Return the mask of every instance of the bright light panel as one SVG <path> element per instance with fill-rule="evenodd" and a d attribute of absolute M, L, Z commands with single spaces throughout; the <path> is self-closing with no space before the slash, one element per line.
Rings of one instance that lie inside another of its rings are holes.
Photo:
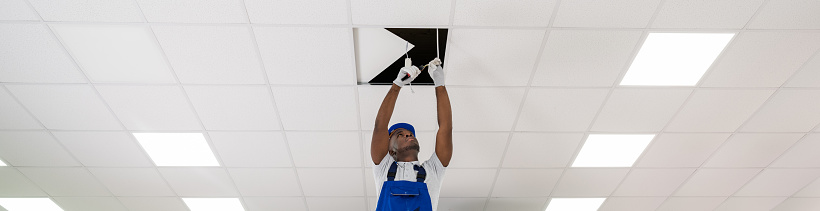
<path fill-rule="evenodd" d="M 616 134 L 612 135 L 600 134 L 593 134 L 588 137 L 578 156 L 571 167 L 631 167 L 655 135 L 626 135 Z"/>
<path fill-rule="evenodd" d="M 245 211 L 240 202 L 237 198 L 182 198 L 188 207 L 192 211 Z"/>
<path fill-rule="evenodd" d="M 621 85 L 671 86 L 695 86 L 700 79 L 735 34 L 729 33 L 650 33 L 621 83 Z"/>
<path fill-rule="evenodd" d="M 138 26 L 103 25 L 51 25 L 64 43 L 92 80 L 136 82 L 156 80 L 160 78 L 168 78 L 170 71 L 153 34 L 148 27 Z"/>
<path fill-rule="evenodd" d="M 64 211 L 60 207 L 55 204 L 51 199 L 47 198 L 0 198 L 0 206 L 9 211 Z"/>
<path fill-rule="evenodd" d="M 597 211 L 606 198 L 552 198 L 546 210 L 547 211 Z"/>
<path fill-rule="evenodd" d="M 0 161 L 0 166 L 7 166 L 1 159 Z"/>
<path fill-rule="evenodd" d="M 219 166 L 211 149 L 201 133 L 134 133 L 134 135 L 145 150 L 157 166 Z"/>

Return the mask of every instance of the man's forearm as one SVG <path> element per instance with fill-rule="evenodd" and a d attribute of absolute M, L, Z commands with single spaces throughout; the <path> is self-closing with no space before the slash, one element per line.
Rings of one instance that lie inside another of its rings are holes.
<path fill-rule="evenodd" d="M 393 112 L 401 87 L 397 86 L 398 85 L 393 84 L 388 92 L 385 97 L 378 111 L 375 122 L 375 128 L 382 128 L 387 129 L 387 125 L 389 122 Z"/>
<path fill-rule="evenodd" d="M 439 129 L 452 130 L 452 115 L 451 106 L 448 94 L 446 88 L 442 86 L 435 87 L 437 103 L 437 108 Z"/>

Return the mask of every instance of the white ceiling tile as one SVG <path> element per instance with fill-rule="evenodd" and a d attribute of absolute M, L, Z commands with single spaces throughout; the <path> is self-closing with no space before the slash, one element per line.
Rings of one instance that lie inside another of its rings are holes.
<path fill-rule="evenodd" d="M 817 153 L 820 148 L 820 134 L 807 134 L 803 139 L 803 140 L 794 145 L 790 150 L 786 152 L 770 165 L 772 167 L 792 167 L 796 168 L 805 167 L 812 167 L 816 168 L 820 167 L 820 153 Z"/>
<path fill-rule="evenodd" d="M 820 177 L 820 170 L 816 169 L 766 169 L 759 174 L 735 194 L 735 196 L 791 196 L 804 187 L 808 185 L 813 181 Z"/>
<path fill-rule="evenodd" d="M 399 93 L 389 125 L 397 123 L 404 122 L 412 124 L 417 131 L 425 130 L 428 131 L 438 130 L 436 104 L 436 98 L 434 88 L 429 86 L 419 86 L 412 89 L 419 89 L 418 92 L 413 93 L 408 89 L 404 89 Z M 387 94 L 390 86 L 357 85 L 359 97 L 359 108 L 361 119 L 361 128 L 367 130 L 372 130 L 374 125 L 377 114 L 382 102 Z"/>
<path fill-rule="evenodd" d="M 695 169 L 635 169 L 631 171 L 613 194 L 616 196 L 669 196 L 693 173 Z"/>
<path fill-rule="evenodd" d="M 704 165 L 704 167 L 766 167 L 782 154 L 790 147 L 796 143 L 804 134 L 734 134 Z"/>
<path fill-rule="evenodd" d="M 450 97 L 453 114 L 454 130 L 459 131 L 509 131 L 514 123 L 525 89 L 523 88 L 450 88 L 448 92 Z"/>
<path fill-rule="evenodd" d="M 240 195 L 236 191 L 236 187 L 224 168 L 187 167 L 185 168 L 159 168 L 159 171 L 178 196 L 189 197 L 232 197 Z"/>
<path fill-rule="evenodd" d="M 676 211 L 680 210 L 695 211 L 711 211 L 718 207 L 724 200 L 725 202 L 726 197 L 669 197 L 656 211 Z"/>
<path fill-rule="evenodd" d="M 501 86 L 523 86 L 527 85 L 534 68 L 545 32 L 544 30 L 520 30 L 498 29 L 455 29 L 448 32 L 447 57 L 444 64 L 444 70 L 447 76 L 447 85 Z"/>
<path fill-rule="evenodd" d="M 175 196 L 175 194 L 164 180 L 157 170 L 153 168 L 89 168 L 89 171 L 104 185 L 116 196 Z"/>
<path fill-rule="evenodd" d="M 9 0 L 0 2 L 0 20 L 25 20 L 36 21 L 40 19 L 38 14 L 31 8 L 27 4 L 24 0 Z"/>
<path fill-rule="evenodd" d="M 224 166 L 231 167 L 292 167 L 291 158 L 282 132 L 208 132 L 214 147 L 218 153 Z"/>
<path fill-rule="evenodd" d="M 445 176 L 445 180 L 448 181 L 442 184 L 442 188 L 440 194 L 441 197 L 485 197 L 489 196 L 492 185 L 496 175 L 496 169 L 448 169 Z"/>
<path fill-rule="evenodd" d="M 358 130 L 357 121 L 358 121 L 354 87 L 274 87 L 272 88 L 278 109 L 285 130 Z"/>
<path fill-rule="evenodd" d="M 820 198 L 789 198 L 784 201 L 773 209 L 771 211 L 814 211 L 820 209 Z"/>
<path fill-rule="evenodd" d="M 364 174 L 365 176 L 365 191 L 367 196 L 371 197 L 371 196 L 375 198 L 377 192 L 379 192 L 382 190 L 378 190 L 375 183 L 373 170 L 372 168 L 365 168 Z M 375 206 L 374 209 L 372 210 L 375 210 Z"/>
<path fill-rule="evenodd" d="M 607 89 L 557 89 L 531 88 L 523 107 L 515 130 L 520 131 L 586 131 L 590 125 L 608 93 Z"/>
<path fill-rule="evenodd" d="M 453 145 L 458 147 L 453 152 L 452 159 L 447 167 L 460 168 L 492 168 L 499 167 L 503 154 L 509 138 L 509 132 L 453 132 Z"/>
<path fill-rule="evenodd" d="M 178 78 L 181 83 L 196 84 L 264 84 L 264 72 L 259 61 L 253 41 L 250 27 L 236 25 L 238 26 L 152 26 L 154 32 Z"/>
<path fill-rule="evenodd" d="M 592 127 L 592 131 L 619 132 L 634 132 L 661 131 L 664 127 L 683 104 L 692 91 L 691 89 L 617 89 L 612 92 Z"/>
<path fill-rule="evenodd" d="M 61 41 L 78 63 L 89 79 L 94 82 L 123 82 L 172 83 L 176 82 L 164 57 L 162 51 L 149 27 L 137 25 L 97 25 L 53 24 L 52 28 L 59 37 Z"/>
<path fill-rule="evenodd" d="M 755 176 L 762 169 L 699 169 L 688 179 L 686 183 L 679 188 L 675 194 L 677 196 L 728 196 L 734 193 Z"/>
<path fill-rule="evenodd" d="M 539 61 L 538 67 L 531 84 L 537 86 L 594 86 L 609 87 L 615 83 L 626 64 L 633 55 L 634 50 L 641 37 L 641 31 L 613 31 L 565 30 L 554 30 L 549 32 L 546 45 Z"/>
<path fill-rule="evenodd" d="M 555 7 L 556 0 L 540 1 L 536 0 L 518 1 L 486 0 L 480 0 L 478 1 L 456 1 L 455 6 L 455 13 L 453 16 L 453 25 L 490 26 L 519 26 L 546 27 L 549 23 L 551 14 Z"/>
<path fill-rule="evenodd" d="M 546 204 L 547 198 L 490 198 L 486 206 L 486 211 L 506 211 L 510 210 L 523 211 L 540 211 L 544 209 L 544 205 Z"/>
<path fill-rule="evenodd" d="M 415 138 L 416 137 L 419 142 L 420 147 L 420 151 L 418 157 L 420 162 L 424 162 L 431 158 L 435 150 L 436 136 L 436 132 L 432 132 L 420 131 L 417 129 Z M 374 163 L 371 158 L 371 153 L 372 131 L 362 131 L 363 158 L 365 159 L 365 167 L 373 167 Z M 383 157 L 381 157 L 376 159 L 381 161 Z M 455 162 L 451 160 L 451 166 Z M 372 171 L 366 171 L 369 173 L 373 172 Z M 455 159 L 455 156 L 452 158 Z"/>
<path fill-rule="evenodd" d="M 378 199 L 375 197 L 367 197 L 368 205 L 368 209 L 371 210 L 376 210 L 377 206 Z"/>
<path fill-rule="evenodd" d="M 143 22 L 143 17 L 137 4 L 133 1 L 128 1 L 122 0 L 118 1 L 96 0 L 72 0 L 60 1 L 38 0 L 29 0 L 33 7 L 38 11 L 40 16 L 46 21 L 57 21 L 76 22 L 80 21 L 97 22 Z"/>
<path fill-rule="evenodd" d="M 625 177 L 629 169 L 621 168 L 598 168 L 594 169 L 588 168 L 573 168 L 565 171 L 561 179 L 550 196 L 571 197 L 592 197 L 609 196 L 617 187 Z"/>
<path fill-rule="evenodd" d="M 658 136 L 645 152 L 642 158 L 636 162 L 636 167 L 700 167 L 726 140 L 731 135 L 730 133 L 716 134 L 717 133 L 701 134 L 692 133 L 682 134 L 666 133 Z"/>
<path fill-rule="evenodd" d="M 780 203 L 786 199 L 786 197 L 730 197 L 720 205 L 715 211 L 769 211 Z"/>
<path fill-rule="evenodd" d="M 361 168 L 305 168 L 296 170 L 299 177 L 305 196 L 364 196 L 364 188 L 362 183 L 364 175 Z M 327 179 L 332 177 L 334 179 Z"/>
<path fill-rule="evenodd" d="M 733 132 L 746 120 L 767 100 L 774 90 L 698 90 L 693 93 L 678 113 L 667 126 L 666 131 L 673 132 Z"/>
<path fill-rule="evenodd" d="M 813 87 L 820 88 L 820 70 L 820 54 L 816 53 L 811 60 L 807 61 L 797 73 L 791 77 L 790 81 L 783 86 L 787 87 Z"/>
<path fill-rule="evenodd" d="M 163 22 L 186 23 L 248 23 L 248 17 L 241 1 L 237 0 L 180 0 L 176 1 L 154 0 L 136 0 L 139 4 L 140 8 L 148 22 Z"/>
<path fill-rule="evenodd" d="M 348 8 L 347 0 L 299 0 L 277 1 L 251 0 L 244 0 L 251 23 L 280 24 L 345 24 L 349 23 Z"/>
<path fill-rule="evenodd" d="M 267 86 L 184 86 L 185 89 L 193 105 L 206 129 L 211 130 L 279 130 L 280 126 L 269 91 Z"/>
<path fill-rule="evenodd" d="M 584 139 L 584 134 L 579 133 L 575 134 L 561 134 L 539 133 L 514 133 L 506 152 L 503 161 L 503 167 L 508 168 L 535 168 L 566 167 L 578 148 L 580 143 Z"/>
<path fill-rule="evenodd" d="M 562 174 L 563 170 L 559 169 L 501 169 L 495 183 L 495 187 L 493 188 L 492 197 L 544 197 L 549 196 L 553 188 Z"/>
<path fill-rule="evenodd" d="M 178 197 L 117 197 L 130 211 L 155 211 L 159 210 L 166 211 L 189 211 L 189 210 L 182 200 Z"/>
<path fill-rule="evenodd" d="M 360 140 L 359 132 L 286 132 L 287 138 L 295 165 L 297 167 L 362 167 Z"/>
<path fill-rule="evenodd" d="M 62 132 L 54 131 L 53 134 L 62 144 L 72 154 L 85 166 L 127 167 L 142 166 L 148 167 L 154 165 L 152 163 L 134 140 L 130 133 L 122 132 Z"/>
<path fill-rule="evenodd" d="M 816 108 L 820 107 L 820 90 L 780 90 L 744 125 L 741 131 L 756 132 L 810 132 L 816 125 L 820 124 L 820 114 Z"/>
<path fill-rule="evenodd" d="M 84 168 L 44 168 L 20 167 L 19 170 L 31 180 L 51 196 L 110 196 L 111 194 L 97 179 Z"/>
<path fill-rule="evenodd" d="M 122 122 L 127 129 L 134 130 L 201 130 L 202 128 L 198 118 L 186 99 L 187 99 L 181 87 L 175 86 L 128 86 L 100 85 L 95 86 L 97 90 Z"/>
<path fill-rule="evenodd" d="M 271 27 L 254 27 L 256 38 L 269 80 L 271 84 L 299 84 L 322 85 L 353 85 L 357 83 L 352 42 L 352 30 L 348 28 L 311 28 L 301 27 L 297 28 Z"/>
<path fill-rule="evenodd" d="M 229 172 L 240 193 L 244 196 L 300 196 L 302 195 L 296 174 L 292 168 L 230 168 Z"/>
<path fill-rule="evenodd" d="M 54 200 L 59 206 L 67 211 L 110 211 L 127 211 L 124 205 L 121 204 L 116 198 L 112 197 L 53 197 Z"/>
<path fill-rule="evenodd" d="M 654 211 L 665 201 L 666 197 L 608 197 L 604 203 L 600 207 L 599 211 Z"/>
<path fill-rule="evenodd" d="M 422 0 L 410 2 L 397 2 L 379 1 L 357 0 L 350 0 L 350 8 L 353 24 L 374 25 L 448 25 L 452 3 L 453 0 Z M 418 11 L 424 11 L 423 14 Z"/>
<path fill-rule="evenodd" d="M 13 97 L 9 92 L 5 91 L 6 90 L 0 86 L 0 110 L 5 111 L 0 114 L 0 129 L 7 130 L 39 129 L 43 129 L 39 122 L 30 115 Z"/>
<path fill-rule="evenodd" d="M 314 211 L 327 211 L 350 210 L 366 210 L 367 208 L 366 202 L 364 197 L 306 197 L 308 209 Z"/>
<path fill-rule="evenodd" d="M 660 1 L 658 0 L 640 0 L 610 1 L 580 0 L 575 1 L 565 1 L 560 3 L 553 25 L 556 27 L 567 27 L 620 28 L 643 28 L 648 25 Z"/>
<path fill-rule="evenodd" d="M 80 166 L 80 163 L 76 162 L 69 152 L 68 152 L 55 140 L 46 132 L 21 132 L 2 131 L 0 134 L 0 154 L 4 159 L 5 163 L 11 166 Z"/>
<path fill-rule="evenodd" d="M 244 197 L 244 204 L 245 208 L 249 211 L 307 211 L 306 205 L 303 197 Z"/>
<path fill-rule="evenodd" d="M 653 28 L 695 28 L 700 29 L 704 28 L 733 29 L 742 29 L 749 20 L 753 16 L 764 0 L 739 0 L 721 1 L 699 0 L 669 0 L 664 2 L 663 6 L 659 10 L 658 14 L 652 25 Z"/>
<path fill-rule="evenodd" d="M 820 179 L 818 179 L 813 182 L 807 185 L 794 195 L 793 197 L 820 197 Z"/>
<path fill-rule="evenodd" d="M 438 210 L 446 211 L 459 210 L 481 210 L 485 208 L 486 198 L 440 198 L 438 205 Z"/>
<path fill-rule="evenodd" d="M 769 1 L 759 9 L 757 16 L 750 22 L 748 28 L 759 29 L 820 29 L 820 18 L 817 14 L 817 11 L 820 11 L 820 2 L 814 1 L 793 1 Z"/>
<path fill-rule="evenodd" d="M 122 129 L 119 123 L 104 103 L 95 92 L 92 87 L 85 85 L 5 85 L 29 111 L 49 129 L 84 130 L 115 130 Z"/>
<path fill-rule="evenodd" d="M 64 52 L 63 47 L 59 41 L 52 36 L 50 30 L 46 25 L 36 24 L 0 24 L 0 43 L 0 64 L 0 82 L 35 82 L 58 83 L 86 83 L 85 78 L 76 67 L 74 61 L 68 54 Z"/>
<path fill-rule="evenodd" d="M 820 47 L 820 33 L 794 31 L 796 32 L 745 32 L 738 35 L 728 48 L 724 50 L 722 57 L 715 63 L 710 71 L 703 79 L 702 86 L 709 87 L 779 87 L 809 59 Z"/>
<path fill-rule="evenodd" d="M 18 171 L 16 169 L 8 167 L 0 167 L 0 178 L 4 178 L 0 182 L 0 197 L 20 197 L 43 196 L 49 196 L 41 190 L 38 186 L 34 184 Z"/>

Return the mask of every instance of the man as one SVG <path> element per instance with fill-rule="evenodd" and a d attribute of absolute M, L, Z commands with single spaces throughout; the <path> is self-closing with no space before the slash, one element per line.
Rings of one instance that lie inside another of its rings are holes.
<path fill-rule="evenodd" d="M 420 163 L 418 157 L 420 147 L 412 125 L 405 123 L 400 123 L 387 127 L 393 112 L 400 89 L 411 82 L 420 72 L 415 66 L 407 66 L 402 68 L 383 101 L 376 117 L 371 146 L 371 157 L 374 164 L 373 171 L 378 193 L 377 211 L 409 210 L 416 211 L 436 211 L 440 190 L 446 167 L 448 166 L 452 156 L 452 118 L 450 102 L 444 83 L 445 78 L 440 59 L 436 58 L 428 64 L 430 74 L 434 81 L 437 104 L 437 115 L 439 127 L 436 137 L 435 151 L 427 161 Z"/>

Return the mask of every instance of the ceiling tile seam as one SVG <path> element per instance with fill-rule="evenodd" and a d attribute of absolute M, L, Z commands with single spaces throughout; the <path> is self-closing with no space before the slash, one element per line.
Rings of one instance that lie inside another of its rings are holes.
<path fill-rule="evenodd" d="M 40 22 L 40 23 L 44 22 L 44 20 L 40 14 L 40 12 L 36 10 L 36 8 L 31 4 L 30 0 L 22 0 L 32 12 L 33 10 L 36 16 L 37 16 L 39 21 L 33 21 L 36 22 Z"/>
<path fill-rule="evenodd" d="M 484 203 L 484 211 L 486 211 L 489 203 L 494 191 L 497 184 L 508 149 L 515 132 L 516 127 L 524 107 L 531 84 L 536 73 L 537 72 L 540 60 L 545 49 L 546 43 L 552 31 L 545 30 L 543 33 L 538 53 L 537 52 L 536 58 L 532 66 L 532 68 L 526 88 L 524 88 L 524 92 L 520 101 L 518 110 L 510 128 L 505 146 L 502 152 L 501 158 L 496 168 L 495 175 Z"/>
<path fill-rule="evenodd" d="M 660 0 L 660 1 L 656 7 L 656 8 L 653 14 L 647 23 L 644 28 L 646 29 L 650 29 L 659 15 L 665 5 L 667 1 L 668 0 Z"/>
<path fill-rule="evenodd" d="M 794 149 L 798 144 L 806 140 L 809 135 L 807 133 L 803 136 L 797 141 L 790 146 L 782 153 L 770 162 L 756 175 L 744 184 L 737 190 L 730 195 L 730 197 L 734 197 L 736 194 L 742 190 L 761 175 L 763 171 L 766 171 L 770 169 L 769 166 L 774 163 L 781 158 L 790 151 Z M 798 193 L 799 191 L 798 189 L 798 191 L 794 193 L 787 197 L 790 197 Z M 800 189 L 807 187 L 810 183 L 809 184 Z M 794 169 L 792 168 L 784 168 L 787 169 Z M 814 179 L 816 180 L 820 177 L 819 177 Z M 784 197 L 782 196 L 777 196 L 780 197 Z"/>
<path fill-rule="evenodd" d="M 366 142 L 363 133 L 361 113 L 361 102 L 359 92 L 359 85 L 353 87 L 354 98 L 358 131 L 356 133 L 359 140 L 359 150 L 363 150 Z M 367 177 L 373 174 L 368 174 L 367 169 L 368 166 L 372 167 L 371 160 L 367 160 L 365 156 L 366 152 L 358 153 L 361 161 L 362 182 L 362 186 L 364 198 L 364 207 L 370 207 L 367 186 Z M 351 51 L 355 51 L 355 41 L 352 27 L 350 27 L 347 34 L 350 42 L 348 42 Z M 355 52 L 350 52 L 353 56 L 348 59 L 352 60 L 350 63 L 353 76 L 358 75 Z M 352 25 L 352 9 L 350 0 L 346 0 L 349 25 Z"/>
<path fill-rule="evenodd" d="M 744 25 L 741 29 L 743 30 L 747 30 L 749 25 L 758 18 L 758 16 L 766 5 L 771 1 L 769 0 L 764 0 L 756 9 L 754 13 Z"/>
<path fill-rule="evenodd" d="M 347 25 L 352 28 L 353 23 L 352 18 L 352 5 L 351 0 L 345 0 L 346 5 L 347 19 L 348 23 Z"/>
<path fill-rule="evenodd" d="M 797 68 L 787 80 L 783 82 L 779 88 L 782 89 L 804 88 L 808 88 L 811 90 L 815 90 L 810 88 L 815 88 L 817 87 L 787 87 L 787 86 L 791 81 L 795 80 L 800 73 L 809 69 L 805 67 L 809 65 L 809 63 L 815 59 L 816 59 L 820 58 L 820 48 L 818 48 L 812 55 L 807 58 L 807 60 L 802 63 L 799 68 Z"/>
<path fill-rule="evenodd" d="M 282 131 L 281 134 L 291 164 L 293 173 L 295 175 L 297 184 L 306 211 L 308 211 L 309 208 L 306 195 L 302 183 L 302 179 L 300 176 L 295 164 L 295 160 L 289 142 L 280 110 L 279 109 L 277 103 L 276 96 L 273 91 L 273 86 L 271 86 L 270 80 L 267 74 L 267 68 L 264 63 L 261 53 L 261 49 L 258 42 L 253 25 L 247 22 L 247 27 L 250 31 L 250 37 L 252 44 L 254 47 L 254 53 L 257 57 L 257 62 L 259 63 L 265 83 L 273 108 L 275 114 L 279 124 L 279 130 Z"/>
<path fill-rule="evenodd" d="M 718 64 L 722 62 L 727 53 L 729 49 L 731 49 L 737 45 L 739 38 L 746 34 L 745 33 L 739 32 L 735 32 L 735 34 L 732 38 L 715 58 L 706 70 L 694 87 L 699 88 L 720 88 L 718 87 L 703 87 L 703 85 L 716 70 L 714 70 Z"/>
<path fill-rule="evenodd" d="M 324 130 L 320 131 L 310 130 L 287 130 L 283 131 L 275 130 L 72 130 L 50 129 L 11 129 L 7 130 L 0 130 L 4 132 L 45 132 L 49 130 L 56 132 L 116 132 L 139 133 L 193 133 L 216 132 L 245 132 L 249 133 L 272 132 L 314 133 L 327 133 L 350 132 L 372 132 L 372 130 L 348 130 L 328 131 Z M 662 134 L 657 131 L 642 131 L 622 132 L 600 131 L 515 131 L 516 134 L 583 134 L 587 133 L 598 134 L 635 134 L 660 133 L 657 135 L 668 134 L 818 134 L 820 131 L 806 132 L 738 132 L 736 133 L 726 132 L 663 132 Z M 507 133 L 503 131 L 454 131 L 454 133 Z M 416 132 L 422 132 L 433 133 L 437 131 L 433 130 L 420 130 Z"/>
<path fill-rule="evenodd" d="M 455 2 L 458 0 L 451 0 L 451 5 L 449 17 L 448 21 L 448 25 L 451 29 L 452 28 L 454 21 L 455 12 L 457 3 Z M 449 36 L 448 37 L 449 39 Z"/>

